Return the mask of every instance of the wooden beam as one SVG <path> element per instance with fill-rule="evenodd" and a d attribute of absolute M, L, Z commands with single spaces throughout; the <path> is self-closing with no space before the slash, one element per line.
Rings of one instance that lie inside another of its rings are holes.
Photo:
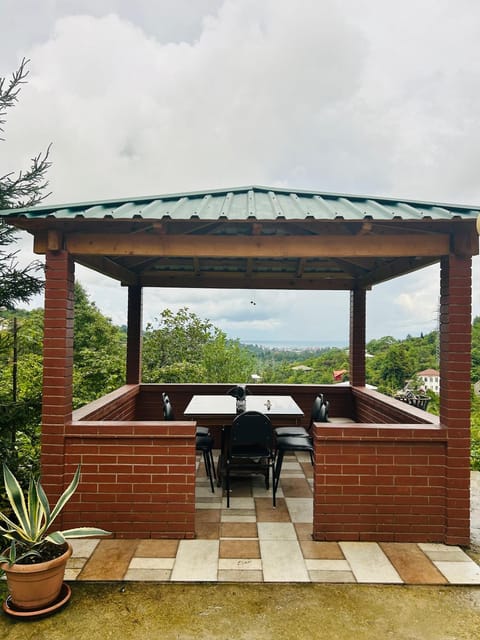
<path fill-rule="evenodd" d="M 158 273 L 143 274 L 138 281 L 142 287 L 163 287 L 196 288 L 240 289 L 305 290 L 342 290 L 349 291 L 357 285 L 356 281 L 347 277 L 324 278 L 320 277 L 296 278 L 295 276 L 263 273 L 256 276 L 236 273 L 230 274 L 207 273 L 203 272 L 197 275 L 183 272 L 174 275 L 170 272 Z"/>
<path fill-rule="evenodd" d="M 403 259 L 398 259 L 387 264 L 384 264 L 373 270 L 363 276 L 359 276 L 357 280 L 360 287 L 367 287 L 384 282 L 403 275 L 417 271 L 438 261 L 438 259 L 426 257 L 418 258 L 407 257 Z"/>
<path fill-rule="evenodd" d="M 138 278 L 136 274 L 121 266 L 106 257 L 94 256 L 85 257 L 81 256 L 75 258 L 75 262 L 93 270 L 99 273 L 110 277 L 121 282 L 126 285 L 138 285 Z"/>
<path fill-rule="evenodd" d="M 450 238 L 448 234 L 433 234 L 429 236 L 421 236 L 414 234 L 400 235 L 330 236 L 287 236 L 283 237 L 261 236 L 201 236 L 136 234 L 134 243 L 128 235 L 106 234 L 90 234 L 74 233 L 66 236 L 66 248 L 74 256 L 89 255 L 135 256 L 234 257 L 261 257 L 289 258 L 328 257 L 390 257 L 413 256 L 437 256 L 448 255 L 450 248 Z"/>

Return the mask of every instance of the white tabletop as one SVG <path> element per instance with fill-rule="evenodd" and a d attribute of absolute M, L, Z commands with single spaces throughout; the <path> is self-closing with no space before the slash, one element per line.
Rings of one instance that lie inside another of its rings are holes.
<path fill-rule="evenodd" d="M 184 416 L 215 416 L 219 415 L 232 416 L 236 416 L 236 399 L 226 394 L 224 395 L 194 395 L 187 406 L 184 412 Z M 261 395 L 247 395 L 245 410 L 250 411 L 258 411 L 267 415 L 299 416 L 303 416 L 303 412 L 291 396 Z"/>

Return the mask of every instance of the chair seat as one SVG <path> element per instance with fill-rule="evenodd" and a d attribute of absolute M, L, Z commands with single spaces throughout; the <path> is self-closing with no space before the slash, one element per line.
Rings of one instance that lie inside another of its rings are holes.
<path fill-rule="evenodd" d="M 308 437 L 309 435 L 308 431 L 304 427 L 298 426 L 286 426 L 282 427 L 278 427 L 274 429 L 275 433 L 277 437 L 291 436 L 295 436 Z"/>
<path fill-rule="evenodd" d="M 196 434 L 197 436 L 202 435 L 210 435 L 210 431 L 208 427 L 201 426 L 197 426 L 196 429 Z"/>
<path fill-rule="evenodd" d="M 277 439 L 277 451 L 313 451 L 313 445 L 312 438 L 309 436 L 305 437 L 301 436 L 283 436 Z"/>
<path fill-rule="evenodd" d="M 209 435 L 201 435 L 197 434 L 196 437 L 196 449 L 202 451 L 207 450 L 211 450 L 213 446 L 213 437 Z"/>

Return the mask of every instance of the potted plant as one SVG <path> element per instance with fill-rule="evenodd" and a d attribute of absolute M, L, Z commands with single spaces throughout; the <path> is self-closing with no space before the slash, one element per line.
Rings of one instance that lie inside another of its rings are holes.
<path fill-rule="evenodd" d="M 2 542 L 0 546 L 0 575 L 5 572 L 10 595 L 8 599 L 16 610 L 28 612 L 43 611 L 58 599 L 62 588 L 66 564 L 73 551 L 67 539 L 104 535 L 111 533 L 102 529 L 82 527 L 63 531 L 52 531 L 51 526 L 78 486 L 80 478 L 80 464 L 71 482 L 59 499 L 54 508 L 50 509 L 49 502 L 39 480 L 31 478 L 27 494 L 25 496 L 17 480 L 5 463 L 3 469 L 4 486 L 12 511 L 8 516 L 0 511 L 0 535 Z"/>

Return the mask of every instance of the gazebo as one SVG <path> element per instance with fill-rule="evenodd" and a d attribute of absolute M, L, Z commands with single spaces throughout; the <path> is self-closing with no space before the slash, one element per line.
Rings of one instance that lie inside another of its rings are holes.
<path fill-rule="evenodd" d="M 42 481 L 52 499 L 60 494 L 79 462 L 83 466 L 82 483 L 63 516 L 62 526 L 94 525 L 110 529 L 118 537 L 194 538 L 195 534 L 195 423 L 185 419 L 163 422 L 160 393 L 167 388 L 177 410 L 177 419 L 193 393 L 222 393 L 232 381 L 217 385 L 180 384 L 158 385 L 141 383 L 142 291 L 146 287 L 302 290 L 342 290 L 350 292 L 350 385 L 256 385 L 257 393 L 290 393 L 308 414 L 313 395 L 321 390 L 329 399 L 335 422 L 315 424 L 314 515 L 312 535 L 317 540 L 419 541 L 469 544 L 471 297 L 471 258 L 478 253 L 478 211 L 462 206 L 251 186 L 243 188 L 54 206 L 46 205 L 0 212 L 6 222 L 33 234 L 35 252 L 46 256 L 42 446 Z M 376 284 L 440 262 L 440 413 L 438 417 L 365 387 L 366 294 Z M 127 372 L 125 386 L 77 411 L 72 411 L 74 272 L 76 262 L 110 277 L 128 288 Z"/>

